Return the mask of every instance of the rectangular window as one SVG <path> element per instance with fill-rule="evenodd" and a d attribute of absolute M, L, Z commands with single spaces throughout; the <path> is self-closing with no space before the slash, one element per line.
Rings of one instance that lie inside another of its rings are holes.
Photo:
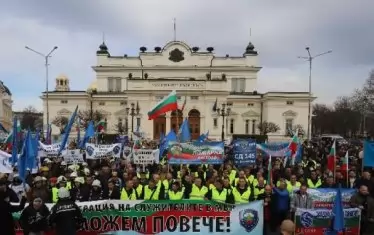
<path fill-rule="evenodd" d="M 137 118 L 137 127 L 140 127 L 141 125 L 141 118 Z"/>
<path fill-rule="evenodd" d="M 213 118 L 213 125 L 215 128 L 218 127 L 218 119 L 217 118 Z"/>
<path fill-rule="evenodd" d="M 239 84 L 238 91 L 243 92 L 244 92 L 246 87 L 246 83 L 245 78 L 241 78 Z"/>
<path fill-rule="evenodd" d="M 99 102 L 100 107 L 101 106 L 105 106 L 105 102 Z"/>
<path fill-rule="evenodd" d="M 121 101 L 120 104 L 122 106 L 127 106 L 127 101 Z"/>
<path fill-rule="evenodd" d="M 114 90 L 114 79 L 112 78 L 108 78 L 108 91 L 111 92 Z"/>
<path fill-rule="evenodd" d="M 253 107 L 255 105 L 253 103 L 249 103 L 248 102 L 247 107 Z"/>
<path fill-rule="evenodd" d="M 237 83 L 237 78 L 232 78 L 231 81 L 231 91 L 235 92 L 236 90 L 237 92 L 237 85 L 238 81 Z"/>
<path fill-rule="evenodd" d="M 120 92 L 122 90 L 121 87 L 121 80 L 122 79 L 118 78 L 116 80 L 116 87 L 115 91 Z"/>
<path fill-rule="evenodd" d="M 286 119 L 285 130 L 285 134 L 288 134 L 291 130 L 292 132 L 293 123 L 293 119 Z"/>
<path fill-rule="evenodd" d="M 61 100 L 61 102 L 60 100 L 61 104 L 67 104 L 69 102 L 66 100 Z"/>
<path fill-rule="evenodd" d="M 197 96 L 191 96 L 190 99 L 193 100 L 198 100 L 200 98 Z"/>
<path fill-rule="evenodd" d="M 286 104 L 289 105 L 293 105 L 294 103 L 294 101 L 286 101 Z"/>
<path fill-rule="evenodd" d="M 255 134 L 256 132 L 256 120 L 252 120 L 252 134 Z"/>
<path fill-rule="evenodd" d="M 245 134 L 249 134 L 249 123 L 250 121 L 249 120 L 245 120 Z"/>
<path fill-rule="evenodd" d="M 233 134 L 234 132 L 234 119 L 231 119 L 230 122 L 230 134 Z"/>

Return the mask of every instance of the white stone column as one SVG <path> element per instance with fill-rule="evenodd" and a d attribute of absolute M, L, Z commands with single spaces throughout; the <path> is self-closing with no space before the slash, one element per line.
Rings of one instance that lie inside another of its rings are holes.
<path fill-rule="evenodd" d="M 169 133 L 171 129 L 170 120 L 170 116 L 168 113 L 166 116 L 166 131 L 165 135 L 167 135 L 167 133 Z"/>

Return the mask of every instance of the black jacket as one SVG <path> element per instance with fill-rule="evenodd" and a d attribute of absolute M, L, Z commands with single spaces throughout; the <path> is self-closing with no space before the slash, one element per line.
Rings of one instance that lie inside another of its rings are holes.
<path fill-rule="evenodd" d="M 73 201 L 69 199 L 59 199 L 59 201 L 53 206 L 51 210 L 51 214 L 49 220 L 50 224 L 55 225 L 56 231 L 56 235 L 72 235 L 76 234 L 76 230 L 80 228 L 83 221 L 83 217 L 81 211 L 77 205 Z"/>
<path fill-rule="evenodd" d="M 37 212 L 34 208 L 32 204 L 28 205 L 23 211 L 19 220 L 22 230 L 23 228 L 24 234 L 28 234 L 31 232 L 39 232 L 47 230 L 48 226 L 48 221 L 47 217 L 48 217 L 50 212 L 49 211 L 48 207 L 46 205 L 42 205 L 42 206 Z"/>
<path fill-rule="evenodd" d="M 3 197 L 6 195 L 2 194 L 4 195 L 0 195 L 0 219 L 1 223 L 0 234 L 3 235 L 13 235 L 15 234 L 15 230 L 14 228 L 15 226 L 12 213 L 18 212 L 22 210 L 24 207 L 27 199 L 23 196 L 20 205 L 11 205 L 9 201 L 5 200 L 6 197 Z"/>

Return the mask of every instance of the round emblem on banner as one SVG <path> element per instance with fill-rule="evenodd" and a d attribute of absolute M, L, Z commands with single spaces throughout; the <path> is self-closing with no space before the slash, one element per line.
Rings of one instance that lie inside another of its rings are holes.
<path fill-rule="evenodd" d="M 256 227 L 259 221 L 258 211 L 250 209 L 247 209 L 240 212 L 239 215 L 240 224 L 248 233 L 254 230 Z"/>
<path fill-rule="evenodd" d="M 113 153 L 116 155 L 120 152 L 120 148 L 117 144 L 113 149 Z"/>
<path fill-rule="evenodd" d="M 90 146 L 87 146 L 86 149 L 87 154 L 90 156 L 92 156 L 94 152 L 94 148 Z"/>
<path fill-rule="evenodd" d="M 313 217 L 314 217 L 311 213 L 307 212 L 303 212 L 301 215 L 300 220 L 302 226 L 306 228 L 308 228 L 312 226 L 313 224 Z"/>

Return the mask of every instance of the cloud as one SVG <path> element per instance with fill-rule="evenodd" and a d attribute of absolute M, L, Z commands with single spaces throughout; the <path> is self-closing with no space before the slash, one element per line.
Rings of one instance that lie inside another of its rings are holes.
<path fill-rule="evenodd" d="M 310 46 L 313 55 L 332 49 L 333 53 L 316 59 L 313 65 L 313 92 L 319 97 L 318 102 L 332 103 L 337 96 L 348 94 L 356 88 L 362 85 L 373 64 L 374 19 L 372 12 L 374 2 L 369 0 L 361 0 L 360 4 L 346 0 L 296 2 L 287 0 L 281 1 L 257 1 L 239 0 L 229 3 L 223 0 L 171 0 L 155 1 L 149 0 L 137 1 L 113 0 L 109 1 L 101 0 L 94 1 L 86 0 L 43 1 L 37 0 L 15 0 L 3 2 L 0 11 L 0 32 L 2 36 L 2 51 L 0 55 L 0 77 L 12 91 L 15 102 L 15 110 L 30 105 L 42 107 L 38 97 L 45 88 L 45 72 L 43 58 L 24 49 L 26 44 L 36 50 L 46 53 L 56 45 L 60 48 L 53 54 L 50 63 L 50 89 L 54 88 L 54 78 L 62 72 L 69 77 L 72 89 L 85 90 L 95 76 L 91 68 L 95 61 L 95 54 L 104 32 L 108 47 L 112 55 L 137 54 L 140 46 L 151 48 L 164 45 L 173 38 L 173 18 L 177 19 L 177 38 L 192 46 L 198 46 L 203 49 L 213 45 L 217 54 L 241 55 L 250 39 L 259 53 L 260 64 L 263 68 L 259 75 L 257 91 L 278 90 L 288 91 L 292 90 L 308 91 L 308 64 L 296 57 L 306 55 L 305 47 Z"/>

